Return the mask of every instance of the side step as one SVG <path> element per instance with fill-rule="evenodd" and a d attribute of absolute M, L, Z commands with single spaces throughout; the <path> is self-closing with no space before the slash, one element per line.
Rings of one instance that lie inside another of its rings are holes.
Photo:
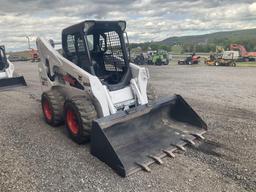
<path fill-rule="evenodd" d="M 149 105 L 139 106 L 128 111 L 123 111 L 94 121 L 93 123 L 91 135 L 91 153 L 114 169 L 119 175 L 124 177 L 141 170 L 150 171 L 149 165 L 153 163 L 162 164 L 162 158 L 167 156 L 173 158 L 175 150 L 185 150 L 184 145 L 195 145 L 194 140 L 199 139 L 203 139 L 203 135 L 207 129 L 207 125 L 187 103 L 180 95 L 175 95 L 174 97 L 158 100 L 150 106 Z"/>

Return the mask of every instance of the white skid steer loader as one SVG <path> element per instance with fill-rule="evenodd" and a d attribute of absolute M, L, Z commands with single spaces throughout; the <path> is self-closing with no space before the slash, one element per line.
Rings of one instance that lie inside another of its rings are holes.
<path fill-rule="evenodd" d="M 62 54 L 55 50 L 53 41 L 37 38 L 37 45 L 41 60 L 39 67 L 40 78 L 45 91 L 42 95 L 42 108 L 46 122 L 54 127 L 65 122 L 68 135 L 76 142 L 81 144 L 91 140 L 91 154 L 106 163 L 120 175 L 124 177 L 142 169 L 146 171 L 150 171 L 149 165 L 155 162 L 161 164 L 164 156 L 174 157 L 173 152 L 178 149 L 184 150 L 185 144 L 194 144 L 194 139 L 202 139 L 207 127 L 205 123 L 185 101 L 182 97 L 178 95 L 168 98 L 153 101 L 154 95 L 151 88 L 148 84 L 149 74 L 146 69 L 129 62 L 128 39 L 125 31 L 126 21 L 94 21 L 88 20 L 62 30 Z"/>
<path fill-rule="evenodd" d="M 0 47 L 0 89 L 5 89 L 11 87 L 22 86 L 26 86 L 26 84 L 25 80 L 23 76 L 15 76 L 14 73 L 14 66 L 8 59 L 6 55 L 5 48 L 2 44 Z"/>

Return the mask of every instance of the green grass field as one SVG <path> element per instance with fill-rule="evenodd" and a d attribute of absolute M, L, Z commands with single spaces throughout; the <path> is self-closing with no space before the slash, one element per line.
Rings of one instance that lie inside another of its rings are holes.
<path fill-rule="evenodd" d="M 256 67 L 256 62 L 237 62 L 236 65 L 237 63 L 237 67 Z"/>

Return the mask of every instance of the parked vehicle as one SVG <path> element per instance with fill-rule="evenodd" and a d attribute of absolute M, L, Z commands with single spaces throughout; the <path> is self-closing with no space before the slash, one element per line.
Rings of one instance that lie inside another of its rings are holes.
<path fill-rule="evenodd" d="M 25 86 L 26 86 L 26 84 L 25 80 L 23 76 L 16 76 L 14 72 L 15 69 L 13 64 L 9 61 L 6 55 L 5 46 L 1 45 L 0 48 L 0 89 L 8 87 Z"/>
<path fill-rule="evenodd" d="M 197 56 L 194 52 L 192 55 L 187 57 L 183 60 L 179 60 L 178 63 L 180 65 L 189 65 L 198 64 L 199 62 L 200 56 Z"/>
<path fill-rule="evenodd" d="M 236 65 L 236 60 L 237 60 L 239 56 L 239 52 L 237 51 L 225 51 L 221 53 L 211 54 L 209 58 L 205 60 L 205 64 L 212 66 L 231 66 L 235 67 Z"/>

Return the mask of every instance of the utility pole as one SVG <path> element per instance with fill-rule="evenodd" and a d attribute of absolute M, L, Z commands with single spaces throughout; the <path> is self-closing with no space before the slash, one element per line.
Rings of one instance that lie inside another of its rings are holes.
<path fill-rule="evenodd" d="M 27 36 L 26 37 L 28 41 L 28 48 L 30 51 L 31 47 L 30 42 L 30 38 L 31 37 Z"/>

